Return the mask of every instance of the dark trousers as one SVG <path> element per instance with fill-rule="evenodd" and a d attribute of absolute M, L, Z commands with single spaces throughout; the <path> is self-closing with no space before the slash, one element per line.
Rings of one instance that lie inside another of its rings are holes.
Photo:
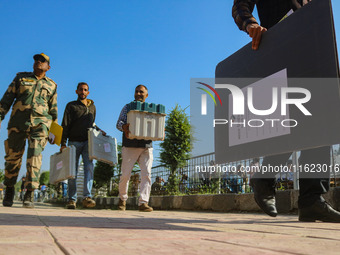
<path fill-rule="evenodd" d="M 327 167 L 327 171 L 320 173 L 315 173 L 300 171 L 299 186 L 300 186 L 298 203 L 298 207 L 301 208 L 307 207 L 313 204 L 316 200 L 320 199 L 320 195 L 327 193 L 329 190 L 329 183 L 330 171 L 329 167 Z M 319 164 L 323 167 L 330 166 L 330 146 L 322 147 L 311 149 L 301 151 L 301 155 L 299 159 L 299 165 L 303 170 L 304 166 L 308 166 L 309 170 L 312 164 Z M 291 154 L 292 153 L 287 153 L 283 154 L 270 156 L 265 157 L 263 161 L 262 166 L 269 166 L 267 165 L 276 166 L 285 165 Z M 259 174 L 255 174 L 252 178 L 260 178 L 264 180 L 264 185 L 268 184 L 268 186 L 275 182 L 275 173 L 266 173 L 265 175 Z"/>

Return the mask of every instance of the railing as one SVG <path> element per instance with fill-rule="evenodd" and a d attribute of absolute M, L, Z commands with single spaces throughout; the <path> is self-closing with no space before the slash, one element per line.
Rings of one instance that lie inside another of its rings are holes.
<path fill-rule="evenodd" d="M 243 160 L 234 162 L 216 165 L 214 152 L 190 158 L 186 162 L 185 167 L 178 169 L 177 176 L 179 183 L 179 192 L 185 194 L 210 194 L 237 193 L 248 193 L 253 191 L 249 184 L 251 173 L 244 171 L 238 171 L 241 166 L 249 169 L 254 163 L 252 159 Z M 164 165 L 159 165 L 152 168 L 152 173 L 151 180 L 153 185 L 151 191 L 151 195 L 161 195 L 166 194 L 166 188 L 170 172 Z M 277 173 L 277 190 L 298 189 L 298 175 L 291 173 Z M 134 195 L 138 194 L 140 170 L 134 172 L 130 181 L 129 195 Z M 331 159 L 332 165 L 338 164 L 340 170 L 340 153 L 339 144 L 332 147 Z M 337 173 L 332 172 L 330 182 L 331 186 L 340 186 L 340 171 Z M 295 159 L 293 154 L 292 163 L 295 165 L 299 154 L 295 152 Z M 261 164 L 263 158 L 259 158 L 259 164 Z M 228 172 L 224 170 L 229 169 Z"/>
<path fill-rule="evenodd" d="M 215 164 L 215 153 L 210 153 L 190 158 L 186 162 L 185 167 L 181 168 L 177 171 L 177 176 L 179 180 L 179 192 L 188 194 L 209 193 L 215 194 L 228 193 L 240 193 L 251 192 L 251 189 L 249 185 L 249 174 L 242 175 L 234 173 L 229 173 L 223 172 L 223 166 L 230 168 L 237 169 L 237 166 L 242 165 L 250 165 L 251 160 L 245 160 L 234 162 L 231 164 L 223 164 L 218 167 Z M 159 177 L 164 180 L 163 187 L 163 191 L 167 184 L 170 172 L 165 166 L 156 166 L 152 168 L 152 183 L 156 183 L 156 178 Z"/>
<path fill-rule="evenodd" d="M 209 193 L 217 194 L 226 193 L 245 193 L 252 192 L 249 182 L 251 173 L 245 172 L 237 171 L 241 166 L 249 169 L 253 163 L 252 159 L 243 160 L 219 165 L 215 164 L 215 153 L 210 153 L 190 158 L 186 162 L 186 166 L 180 169 L 178 169 L 177 174 L 179 181 L 179 191 L 186 194 Z M 276 176 L 278 190 L 298 189 L 298 175 L 291 173 L 278 173 Z M 155 192 L 162 194 L 167 184 L 170 171 L 164 166 L 160 165 L 152 168 L 152 183 L 155 183 L 157 177 L 164 181 L 162 184 L 162 190 Z M 331 159 L 332 165 L 338 164 L 340 170 L 340 152 L 339 145 L 334 145 L 332 148 Z M 331 172 L 330 186 L 340 186 L 340 171 L 337 173 Z M 260 165 L 263 159 L 263 158 L 258 159 Z M 296 153 L 296 158 L 298 158 L 298 153 Z M 293 158 L 293 164 L 296 163 Z M 229 171 L 224 171 L 225 169 L 229 169 Z"/>

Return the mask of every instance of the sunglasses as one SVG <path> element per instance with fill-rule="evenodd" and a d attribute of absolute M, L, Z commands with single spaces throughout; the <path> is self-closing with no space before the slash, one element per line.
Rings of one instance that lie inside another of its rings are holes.
<path fill-rule="evenodd" d="M 33 59 L 36 61 L 40 61 L 42 63 L 47 62 L 47 61 L 44 57 L 40 56 L 36 57 Z"/>

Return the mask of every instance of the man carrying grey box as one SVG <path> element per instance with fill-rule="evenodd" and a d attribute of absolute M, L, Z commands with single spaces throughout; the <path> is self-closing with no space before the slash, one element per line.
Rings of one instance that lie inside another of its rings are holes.
<path fill-rule="evenodd" d="M 76 94 L 78 95 L 78 100 L 70 102 L 66 106 L 62 123 L 63 133 L 61 143 L 61 151 L 65 148 L 67 139 L 69 140 L 68 143 L 69 146 L 73 145 L 76 149 L 76 176 L 77 174 L 80 155 L 82 155 L 84 166 L 84 175 L 83 208 L 90 208 L 95 207 L 96 203 L 92 198 L 91 192 L 93 184 L 94 169 L 92 160 L 89 159 L 88 144 L 88 128 L 95 128 L 100 131 L 105 135 L 107 134 L 98 128 L 95 124 L 96 109 L 93 101 L 87 98 L 89 92 L 89 88 L 88 84 L 84 82 L 80 82 L 77 86 Z M 76 185 L 76 179 L 68 179 L 68 194 L 69 200 L 66 206 L 67 209 L 75 209 L 76 207 L 77 194 Z"/>
<path fill-rule="evenodd" d="M 151 140 L 129 139 L 129 124 L 127 121 L 128 105 L 125 105 L 122 110 L 116 125 L 117 129 L 123 132 L 122 156 L 121 175 L 119 185 L 119 202 L 118 209 L 124 211 L 126 208 L 126 201 L 128 197 L 128 186 L 131 175 L 131 173 L 136 161 L 137 161 L 140 167 L 141 171 L 140 196 L 139 199 L 139 211 L 150 212 L 154 209 L 148 205 L 151 188 L 151 170 L 153 159 L 153 153 L 152 142 Z M 148 95 L 148 89 L 143 85 L 138 85 L 135 89 L 135 95 L 134 93 L 135 100 L 144 103 Z"/>

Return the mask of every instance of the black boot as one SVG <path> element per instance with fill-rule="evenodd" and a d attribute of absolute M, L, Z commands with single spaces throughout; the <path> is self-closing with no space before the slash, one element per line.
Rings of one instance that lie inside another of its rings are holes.
<path fill-rule="evenodd" d="M 15 193 L 15 191 L 14 186 L 11 187 L 9 186 L 6 187 L 5 196 L 3 200 L 3 206 L 10 207 L 13 205 L 13 201 Z"/>
<path fill-rule="evenodd" d="M 277 215 L 276 203 L 275 198 L 275 179 L 266 179 L 254 178 L 250 180 L 250 184 L 253 189 L 254 193 L 254 198 L 256 202 L 263 211 L 267 214 L 272 217 L 276 217 Z"/>
<path fill-rule="evenodd" d="M 34 196 L 34 192 L 32 191 L 27 190 L 24 196 L 23 205 L 23 207 L 28 208 L 34 208 L 34 201 L 33 203 Z"/>
<path fill-rule="evenodd" d="M 313 222 L 318 221 L 340 223 L 340 212 L 334 209 L 326 202 L 322 199 L 318 199 L 318 200 L 314 202 L 311 206 L 299 209 L 299 221 L 308 222 Z"/>

